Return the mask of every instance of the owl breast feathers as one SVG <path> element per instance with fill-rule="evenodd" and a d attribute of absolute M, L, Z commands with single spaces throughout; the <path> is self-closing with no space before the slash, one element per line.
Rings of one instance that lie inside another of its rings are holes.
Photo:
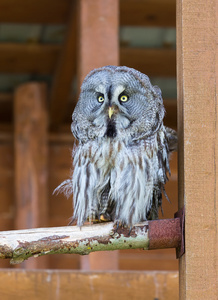
<path fill-rule="evenodd" d="M 169 159 L 170 152 L 176 149 L 177 139 L 175 131 L 162 125 L 165 111 L 160 89 L 156 86 L 152 86 L 148 77 L 136 70 L 126 67 L 107 66 L 91 71 L 87 76 L 82 84 L 80 97 L 72 116 L 72 124 L 71 129 L 73 134 L 78 141 L 78 145 L 73 148 L 73 168 L 72 177 L 61 184 L 57 189 L 65 192 L 68 196 L 73 194 L 74 211 L 72 220 L 77 220 L 77 225 L 81 226 L 87 220 L 111 220 L 130 227 L 139 222 L 158 218 L 158 209 L 162 203 L 162 192 L 165 193 L 164 186 L 167 180 L 167 173 L 170 174 Z"/>

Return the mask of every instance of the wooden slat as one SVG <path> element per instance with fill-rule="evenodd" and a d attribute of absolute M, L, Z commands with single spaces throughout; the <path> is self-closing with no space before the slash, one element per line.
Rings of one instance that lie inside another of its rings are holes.
<path fill-rule="evenodd" d="M 217 255 L 217 217 L 218 191 L 217 181 L 218 159 L 218 142 L 217 113 L 218 109 L 216 92 L 218 76 L 217 55 L 217 42 L 218 31 L 216 26 L 218 17 L 218 0 L 209 1 L 201 0 L 184 0 L 177 2 L 177 40 L 178 62 L 178 116 L 179 120 L 178 124 L 179 140 L 180 144 L 179 153 L 179 204 L 181 208 L 185 204 L 186 211 L 185 222 L 186 253 L 180 260 L 180 299 L 209 299 L 214 300 L 218 298 L 218 286 L 217 276 L 218 272 Z M 203 244 L 200 248 L 195 246 L 199 241 Z"/>
<path fill-rule="evenodd" d="M 158 26 L 167 27 L 165 26 L 175 27 L 176 23 L 176 0 L 120 0 L 120 21 L 121 25 L 140 26 Z"/>
<path fill-rule="evenodd" d="M 161 250 L 152 250 L 148 252 L 149 251 L 138 250 L 134 250 L 134 252 L 130 250 L 124 250 L 120 251 L 119 260 L 119 269 L 122 270 L 140 270 L 142 271 L 147 270 L 145 271 L 151 270 L 151 271 L 155 270 L 170 271 L 177 271 L 178 269 L 178 261 L 176 258 L 176 254 L 175 249 L 163 249 Z"/>
<path fill-rule="evenodd" d="M 106 272 L 88 273 L 84 272 L 60 271 L 34 271 L 6 270 L 0 272 L 0 281 L 1 299 L 6 300 L 15 299 L 19 300 L 28 299 L 34 300 L 49 299 L 68 299 L 81 300 L 85 299 L 96 300 L 94 299 L 115 300 L 140 300 L 144 299 L 149 300 L 159 299 L 164 300 L 178 300 L 178 272 Z"/>
<path fill-rule="evenodd" d="M 60 52 L 62 47 L 58 45 L 30 44 L 0 43 L 0 72 L 13 73 L 51 74 L 54 72 Z M 139 48 L 121 47 L 120 52 L 120 65 L 125 65 L 136 69 L 150 76 L 176 77 L 176 51 L 173 49 L 155 49 Z M 73 27 L 70 36 L 70 29 L 61 55 L 58 68 L 56 71 L 56 78 L 60 72 L 62 74 L 63 82 L 57 83 L 61 85 L 66 84 L 64 80 L 68 76 L 71 80 L 73 75 L 75 75 L 76 52 L 75 37 L 74 27 Z M 63 87 L 62 92 L 66 90 Z M 71 68 L 74 71 L 70 71 Z"/>
<path fill-rule="evenodd" d="M 60 144 L 56 143 L 49 146 L 49 157 L 48 161 L 49 171 L 49 182 L 48 180 L 49 186 L 49 226 L 67 226 L 71 217 L 73 213 L 72 202 L 72 196 L 68 200 L 64 194 L 53 194 L 54 189 L 59 185 L 66 179 L 70 178 L 71 173 L 72 163 L 71 152 L 73 148 L 73 142 L 72 145 L 66 144 Z"/>
<path fill-rule="evenodd" d="M 32 23 L 55 24 L 59 24 L 66 23 L 68 18 L 68 14 L 70 7 L 71 0 L 20 0 L 0 0 L 0 22 L 8 23 Z M 176 17 L 175 0 L 120 0 L 120 19 L 121 25 L 140 26 L 175 26 L 176 22 Z"/>
<path fill-rule="evenodd" d="M 0 23 L 34 23 L 53 24 L 66 23 L 67 21 L 69 8 L 71 0 L 30 0 L 32 1 L 26 0 L 0 0 Z"/>
<path fill-rule="evenodd" d="M 173 49 L 153 49 L 139 48 L 121 47 L 120 52 L 120 65 L 123 65 L 134 68 L 149 76 L 153 76 L 174 77 L 176 76 L 176 51 Z"/>
<path fill-rule="evenodd" d="M 77 44 L 76 40 L 77 28 L 77 20 L 78 8 L 77 1 L 73 1 L 70 11 L 70 18 L 68 24 L 68 28 L 63 47 L 57 64 L 52 86 L 50 100 L 50 120 L 52 129 L 56 129 L 64 119 L 71 91 L 73 78 L 76 76 L 76 60 Z"/>
<path fill-rule="evenodd" d="M 5 123 L 7 123 L 12 122 L 13 116 L 13 107 L 12 109 L 13 98 L 12 93 L 0 93 L 0 124 Z M 0 131 L 2 131 L 2 128 L 0 128 Z"/>
<path fill-rule="evenodd" d="M 5 230 L 14 230 L 14 224 L 15 212 L 13 200 L 14 198 L 14 163 L 13 150 L 12 143 L 6 143 L 1 141 L 0 144 L 0 197 L 1 201 L 0 210 L 0 230 L 4 231 Z M 0 268 L 10 267 L 9 261 L 0 260 Z"/>
<path fill-rule="evenodd" d="M 51 74 L 54 72 L 57 59 L 59 53 L 62 46 L 56 45 L 30 44 L 3 43 L 2 43 L 0 45 L 0 72 L 5 73 L 21 73 L 44 74 Z"/>
<path fill-rule="evenodd" d="M 17 229 L 40 227 L 47 226 L 47 200 L 47 157 L 48 153 L 47 144 L 47 133 L 48 117 L 46 107 L 46 87 L 44 84 L 36 83 L 28 83 L 19 87 L 15 92 L 14 105 L 15 129 L 14 137 L 15 153 L 15 188 L 16 210 L 16 219 L 15 223 Z M 38 260 L 31 260 L 24 263 L 24 267 L 33 268 L 33 267 L 44 268 L 46 267 L 46 258 Z"/>
<path fill-rule="evenodd" d="M 119 0 L 108 0 L 104 1 L 100 0 L 95 0 L 91 1 L 81 0 L 79 3 L 79 38 L 78 73 L 78 85 L 80 86 L 85 77 L 92 69 L 101 67 L 107 65 L 118 65 L 119 61 L 119 45 L 118 41 L 119 19 Z M 114 270 L 118 268 L 118 252 L 114 252 L 112 253 L 98 253 L 100 254 L 92 253 L 89 257 L 89 259 L 85 258 L 81 258 L 81 264 L 82 268 L 87 270 L 98 269 L 104 270 L 107 269 Z"/>

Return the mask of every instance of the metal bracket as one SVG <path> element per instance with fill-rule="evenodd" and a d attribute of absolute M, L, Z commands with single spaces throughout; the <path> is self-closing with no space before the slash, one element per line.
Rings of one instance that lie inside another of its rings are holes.
<path fill-rule="evenodd" d="M 184 207 L 179 210 L 179 211 L 175 213 L 174 217 L 180 219 L 181 233 L 181 240 L 180 244 L 176 249 L 176 257 L 177 259 L 181 257 L 185 252 L 185 207 Z"/>

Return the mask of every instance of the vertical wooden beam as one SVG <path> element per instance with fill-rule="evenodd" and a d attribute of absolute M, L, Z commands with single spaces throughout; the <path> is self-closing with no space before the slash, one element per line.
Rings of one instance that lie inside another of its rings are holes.
<path fill-rule="evenodd" d="M 185 206 L 186 211 L 185 230 L 185 244 L 186 252 L 180 260 L 180 299 L 218 299 L 217 276 L 218 272 L 217 255 L 217 218 L 218 188 L 217 184 L 218 156 L 217 97 L 216 93 L 218 76 L 217 59 L 217 48 L 216 44 L 218 33 L 217 27 L 218 11 L 218 0 L 177 0 L 177 40 L 178 80 L 178 122 L 179 144 L 179 207 Z M 196 246 L 200 240 L 201 247 Z"/>
<path fill-rule="evenodd" d="M 14 130 L 15 164 L 15 187 L 16 209 L 16 218 L 15 223 L 17 229 L 31 228 L 38 227 L 43 227 L 47 226 L 47 201 L 47 156 L 48 152 L 47 137 L 48 116 L 47 112 L 46 103 L 47 94 L 45 85 L 40 83 L 27 83 L 19 87 L 15 92 L 14 105 L 14 118 L 15 126 Z M 26 268 L 45 268 L 47 259 L 42 257 L 40 260 L 34 259 L 25 262 L 23 266 Z"/>
<path fill-rule="evenodd" d="M 79 41 L 78 74 L 78 83 L 80 87 L 85 77 L 92 69 L 108 65 L 118 65 L 119 61 L 119 44 L 118 40 L 119 20 L 119 0 L 92 0 L 94 1 L 79 0 Z M 113 270 L 118 269 L 118 251 L 113 252 L 106 253 L 108 252 L 93 253 L 86 257 L 81 257 L 81 268 L 87 270 L 108 269 Z"/>
<path fill-rule="evenodd" d="M 79 47 L 78 70 L 78 83 L 80 87 L 81 84 L 86 75 L 93 69 L 107 65 L 118 65 L 119 61 L 119 0 L 95 0 L 91 1 L 81 0 L 79 3 L 80 20 L 79 21 Z"/>

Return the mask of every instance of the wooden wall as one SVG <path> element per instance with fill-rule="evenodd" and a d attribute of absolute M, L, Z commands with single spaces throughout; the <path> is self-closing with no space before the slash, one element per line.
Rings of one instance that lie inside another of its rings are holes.
<path fill-rule="evenodd" d="M 30 300 L 53 299 L 68 299 L 81 300 L 88 299 L 92 300 L 99 299 L 110 300 L 108 299 L 118 300 L 122 299 L 141 300 L 145 299 L 150 300 L 158 299 L 165 300 L 178 300 L 178 276 L 177 272 L 103 272 L 95 272 L 89 273 L 85 272 L 59 271 L 55 270 L 33 271 L 8 270 L 8 272 L 0 271 L 0 287 L 1 299 L 7 300 L 16 298 L 17 300 L 32 299 Z"/>
<path fill-rule="evenodd" d="M 69 178 L 72 163 L 71 154 L 74 140 L 70 132 L 70 122 L 65 127 L 65 121 L 69 119 L 76 101 L 72 102 L 71 88 L 72 80 L 77 79 L 78 87 L 87 73 L 93 68 L 111 64 L 117 65 L 121 64 L 136 68 L 150 76 L 176 77 L 176 51 L 170 46 L 160 49 L 142 49 L 119 45 L 119 26 L 150 26 L 175 27 L 175 0 L 136 1 L 128 0 L 61 1 L 57 0 L 20 1 L 8 0 L 0 0 L 0 22 L 56 24 L 67 24 L 67 32 L 62 45 L 0 43 L 0 71 L 8 73 L 27 73 L 53 76 L 50 90 L 40 83 L 28 83 L 18 87 L 14 94 L 0 94 L 0 197 L 2 205 L 0 207 L 0 230 L 8 230 L 26 227 L 51 226 L 61 226 L 67 224 L 72 214 L 72 199 L 68 199 L 63 195 L 54 195 L 52 191 L 64 180 Z M 146 251 L 134 250 L 96 253 L 82 258 L 77 255 L 53 255 L 37 258 L 32 258 L 17 266 L 11 266 L 8 261 L 0 261 L 0 268 L 14 268 L 14 270 L 2 269 L 0 273 L 0 292 L 4 299 L 16 298 L 21 299 L 61 298 L 66 299 L 73 297 L 77 299 L 102 297 L 104 299 L 144 299 L 146 294 L 146 300 L 162 299 L 173 300 L 178 299 L 178 262 L 175 257 L 175 249 Z M 159 218 L 172 218 L 178 209 L 177 192 L 177 156 L 175 152 L 172 156 L 171 166 L 172 176 L 166 188 L 171 204 L 165 198 L 163 205 L 164 215 Z M 176 129 L 176 99 L 164 100 L 166 111 L 165 124 Z M 75 272 L 71 270 L 119 270 L 122 272 Z M 72 271 L 57 271 L 53 269 L 67 269 Z M 42 271 L 26 269 L 51 269 Z"/>

